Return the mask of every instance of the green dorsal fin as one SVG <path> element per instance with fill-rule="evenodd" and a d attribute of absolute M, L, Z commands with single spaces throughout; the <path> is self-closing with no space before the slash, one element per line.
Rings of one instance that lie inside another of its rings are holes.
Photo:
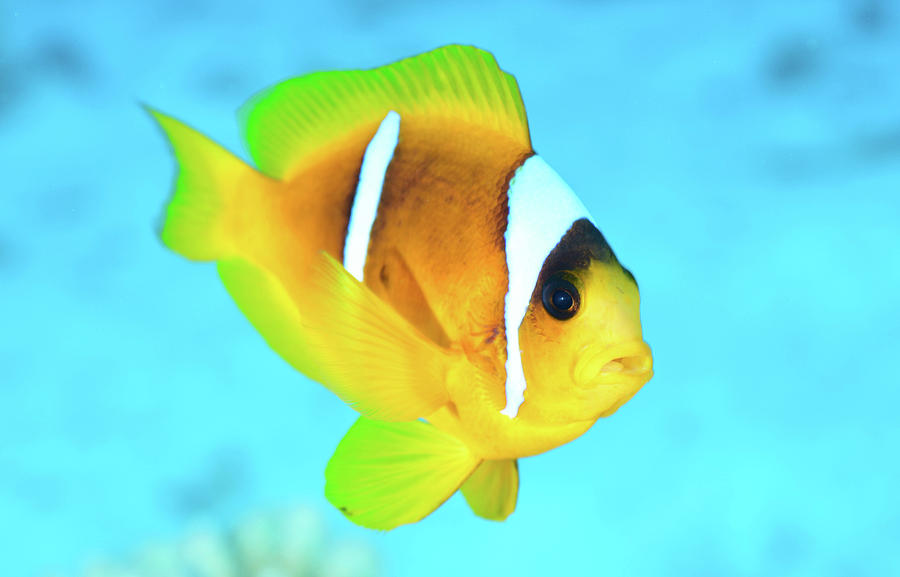
<path fill-rule="evenodd" d="M 373 124 L 370 133 L 391 109 L 398 112 L 402 118 L 442 118 L 494 129 L 512 139 L 526 150 L 531 149 L 525 111 L 515 78 L 501 70 L 490 53 L 471 46 L 451 45 L 370 70 L 317 72 L 282 82 L 257 95 L 244 105 L 239 112 L 250 154 L 260 170 L 275 178 L 289 178 L 300 160 L 311 152 L 361 126 Z"/>

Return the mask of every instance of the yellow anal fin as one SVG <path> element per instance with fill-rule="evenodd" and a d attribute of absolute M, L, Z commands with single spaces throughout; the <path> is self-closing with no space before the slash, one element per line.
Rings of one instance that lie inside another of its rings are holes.
<path fill-rule="evenodd" d="M 516 506 L 519 480 L 517 461 L 513 459 L 507 460 L 487 460 L 483 462 L 461 487 L 461 491 L 474 513 L 486 519 L 498 521 L 503 521 L 514 511 Z"/>
<path fill-rule="evenodd" d="M 326 498 L 356 524 L 372 529 L 389 530 L 401 525 L 419 521 L 437 508 L 455 492 L 480 462 L 461 441 L 425 422 L 389 423 L 360 418 L 347 433 L 337 448 L 326 469 Z"/>
<path fill-rule="evenodd" d="M 462 356 L 441 348 L 424 336 L 396 311 L 355 278 L 339 263 L 326 253 L 320 252 L 310 267 L 303 298 L 297 304 L 310 357 L 317 363 L 322 383 L 363 415 L 385 421 L 409 421 L 431 414 L 449 400 L 445 383 L 453 365 L 464 360 Z"/>
<path fill-rule="evenodd" d="M 324 378 L 315 359 L 310 355 L 305 339 L 299 313 L 290 297 L 279 281 L 269 272 L 243 259 L 234 258 L 219 261 L 218 270 L 224 285 L 240 309 L 265 340 L 269 346 L 293 367 L 311 379 L 321 382 Z"/>

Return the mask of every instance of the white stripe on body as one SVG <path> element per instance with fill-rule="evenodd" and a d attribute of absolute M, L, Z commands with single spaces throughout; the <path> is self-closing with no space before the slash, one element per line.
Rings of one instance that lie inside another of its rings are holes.
<path fill-rule="evenodd" d="M 386 171 L 391 161 L 399 139 L 400 115 L 391 110 L 381 123 L 376 133 L 367 146 L 361 167 L 359 179 L 351 210 L 345 242 L 343 265 L 358 280 L 362 282 L 370 238 L 381 197 Z"/>
<path fill-rule="evenodd" d="M 504 317 L 507 343 L 506 378 L 506 406 L 500 413 L 514 419 L 523 401 L 526 385 L 519 343 L 518 330 L 524 318 L 541 270 L 546 259 L 575 221 L 590 216 L 586 208 L 571 189 L 543 159 L 536 155 L 529 158 L 515 172 L 508 189 L 509 209 L 508 222 L 505 238 L 508 280 Z"/>

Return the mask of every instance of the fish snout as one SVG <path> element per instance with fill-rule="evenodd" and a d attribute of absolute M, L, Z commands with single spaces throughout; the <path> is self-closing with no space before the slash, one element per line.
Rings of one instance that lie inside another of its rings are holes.
<path fill-rule="evenodd" d="M 649 346 L 644 342 L 639 340 L 625 342 L 606 347 L 589 346 L 584 349 L 573 370 L 573 378 L 577 386 L 583 388 L 590 388 L 607 385 L 630 385 L 634 387 L 639 387 L 649 381 L 653 374 L 653 360 Z"/>

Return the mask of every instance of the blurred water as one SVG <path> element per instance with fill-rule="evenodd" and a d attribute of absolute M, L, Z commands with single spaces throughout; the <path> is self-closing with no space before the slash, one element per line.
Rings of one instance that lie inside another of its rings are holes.
<path fill-rule="evenodd" d="M 520 575 L 900 575 L 900 483 L 897 357 L 900 321 L 900 3 L 874 0 L 770 2 L 579 1 L 522 3 L 365 1 L 245 3 L 6 0 L 0 10 L 0 262 L 0 574 L 13 576 L 75 571 L 91 556 L 131 551 L 144 541 L 175 535 L 196 518 L 225 523 L 253 508 L 303 500 L 318 505 L 340 534 L 375 544 L 389 576 L 513 573 Z M 293 372 L 270 351 L 233 306 L 210 267 L 186 263 L 162 248 L 152 232 L 171 183 L 173 164 L 160 133 L 136 104 L 142 100 L 185 119 L 233 150 L 242 151 L 233 111 L 251 93 L 284 78 L 314 70 L 374 66 L 451 42 L 472 43 L 491 50 L 521 85 L 536 147 L 581 195 L 619 256 L 641 283 L 645 334 L 656 356 L 656 377 L 633 401 L 573 444 L 522 462 L 518 511 L 503 525 L 476 519 L 458 496 L 422 523 L 383 534 L 358 529 L 329 507 L 322 496 L 324 465 L 355 413 Z"/>

